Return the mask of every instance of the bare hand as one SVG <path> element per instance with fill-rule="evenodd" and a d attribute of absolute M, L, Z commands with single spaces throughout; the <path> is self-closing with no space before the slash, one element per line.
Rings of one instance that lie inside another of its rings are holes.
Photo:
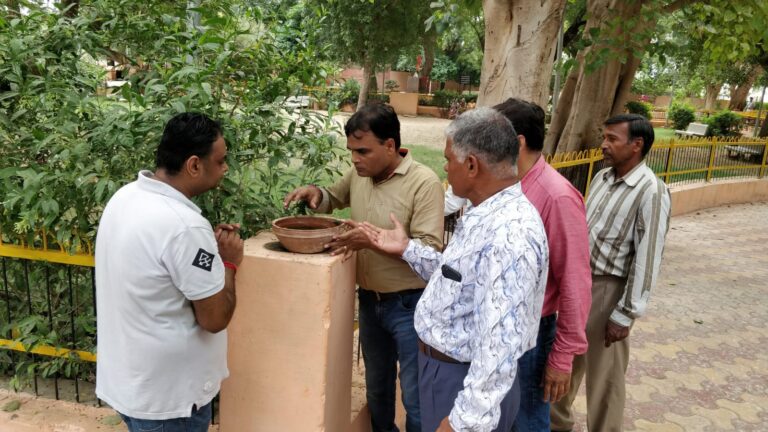
<path fill-rule="evenodd" d="M 359 223 L 352 221 L 345 221 L 346 225 L 352 227 L 352 229 L 341 234 L 333 236 L 332 241 L 324 246 L 331 249 L 331 255 L 335 255 L 344 254 L 344 261 L 350 258 L 353 252 L 361 249 L 370 248 L 373 246 L 369 238 L 363 230 L 359 227 Z"/>
<path fill-rule="evenodd" d="M 451 426 L 449 422 L 448 417 L 445 417 L 441 422 L 435 432 L 454 432 L 454 430 Z"/>
<path fill-rule="evenodd" d="M 367 222 L 363 222 L 359 226 L 369 239 L 371 244 L 371 248 L 391 255 L 400 256 L 404 253 L 408 245 L 409 239 L 405 230 L 401 223 L 396 218 L 393 213 L 390 213 L 390 218 L 395 228 L 391 230 L 386 230 L 375 226 Z"/>
<path fill-rule="evenodd" d="M 229 262 L 239 266 L 243 260 L 244 242 L 240 237 L 238 231 L 241 225 L 237 224 L 219 224 L 215 230 L 215 235 L 220 255 L 223 261 Z"/>
<path fill-rule="evenodd" d="M 290 204 L 295 201 L 305 201 L 311 209 L 316 209 L 319 204 L 321 203 L 323 195 L 321 190 L 319 187 L 312 185 L 300 187 L 289 193 L 284 200 L 284 208 L 287 209 Z"/>
<path fill-rule="evenodd" d="M 543 388 L 543 401 L 553 403 L 558 401 L 567 394 L 570 388 L 570 373 L 561 371 L 553 368 L 547 364 L 545 371 L 543 381 L 541 385 Z"/>
<path fill-rule="evenodd" d="M 609 347 L 612 343 L 620 341 L 624 339 L 629 335 L 630 331 L 630 327 L 624 327 L 614 323 L 609 320 L 606 325 L 605 334 L 605 347 Z"/>

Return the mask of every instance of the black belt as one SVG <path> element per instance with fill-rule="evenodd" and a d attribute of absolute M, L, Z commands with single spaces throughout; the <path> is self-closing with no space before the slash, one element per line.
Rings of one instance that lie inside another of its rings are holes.
<path fill-rule="evenodd" d="M 425 343 L 419 339 L 418 344 L 419 351 L 427 356 L 439 361 L 446 363 L 468 365 L 471 363 L 469 362 L 462 362 L 455 359 L 433 348 Z"/>
<path fill-rule="evenodd" d="M 411 289 L 394 292 L 382 293 L 375 291 L 365 289 L 361 288 L 361 291 L 369 294 L 375 296 L 377 301 L 386 301 L 400 296 L 405 295 L 415 294 L 423 291 L 424 288 L 415 289 Z"/>

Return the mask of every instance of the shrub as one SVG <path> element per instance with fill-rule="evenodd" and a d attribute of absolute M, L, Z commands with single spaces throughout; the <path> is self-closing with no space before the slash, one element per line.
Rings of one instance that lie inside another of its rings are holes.
<path fill-rule="evenodd" d="M 648 119 L 651 119 L 652 115 L 651 114 L 652 107 L 650 103 L 639 101 L 630 101 L 625 104 L 625 107 L 629 113 L 642 115 Z"/>
<path fill-rule="evenodd" d="M 373 101 L 378 101 L 384 103 L 389 103 L 390 99 L 390 98 L 389 94 L 383 93 L 369 93 L 368 96 L 368 103 L 375 102 Z"/>
<path fill-rule="evenodd" d="M 442 108 L 450 108 L 453 101 L 457 99 L 463 99 L 461 94 L 455 91 L 449 90 L 439 90 L 434 92 L 431 105 Z"/>
<path fill-rule="evenodd" d="M 339 105 L 350 104 L 356 104 L 358 100 L 361 87 L 357 80 L 349 79 L 345 81 L 340 90 L 339 99 Z"/>
<path fill-rule="evenodd" d="M 707 133 L 708 136 L 741 136 L 739 129 L 741 123 L 741 117 L 737 114 L 728 110 L 723 110 L 709 117 L 705 121 L 709 126 Z"/>
<path fill-rule="evenodd" d="M 388 80 L 386 81 L 385 82 L 385 89 L 389 92 L 395 91 L 399 88 L 399 84 L 397 81 L 393 80 Z"/>
<path fill-rule="evenodd" d="M 672 122 L 675 129 L 681 130 L 685 130 L 689 124 L 695 120 L 695 110 L 691 105 L 683 103 L 674 102 L 668 111 L 667 118 Z"/>

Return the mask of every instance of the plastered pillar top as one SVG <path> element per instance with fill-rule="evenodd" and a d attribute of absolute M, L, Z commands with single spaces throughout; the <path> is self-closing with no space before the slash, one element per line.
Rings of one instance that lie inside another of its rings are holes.
<path fill-rule="evenodd" d="M 220 420 L 222 432 L 298 431 L 341 432 L 349 430 L 351 425 L 351 401 L 355 274 L 354 258 L 344 261 L 341 256 L 332 256 L 327 253 L 313 254 L 297 254 L 284 251 L 273 234 L 265 231 L 245 242 L 244 259 L 237 273 L 237 306 L 228 330 L 228 365 L 231 376 L 222 384 Z"/>

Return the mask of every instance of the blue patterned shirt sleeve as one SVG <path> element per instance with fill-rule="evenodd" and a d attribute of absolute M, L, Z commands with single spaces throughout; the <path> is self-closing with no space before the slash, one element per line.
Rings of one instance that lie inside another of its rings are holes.
<path fill-rule="evenodd" d="M 425 245 L 418 241 L 411 239 L 402 257 L 423 280 L 428 281 L 432 275 L 437 269 L 442 258 L 442 254 L 431 247 Z"/>

